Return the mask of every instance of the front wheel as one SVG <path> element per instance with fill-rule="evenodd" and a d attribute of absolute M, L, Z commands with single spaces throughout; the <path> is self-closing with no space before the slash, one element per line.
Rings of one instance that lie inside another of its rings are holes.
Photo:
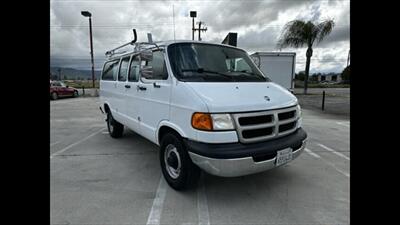
<path fill-rule="evenodd" d="M 165 179 L 169 185 L 173 188 L 177 190 L 182 190 L 187 189 L 191 187 L 195 187 L 197 183 L 200 173 L 200 169 L 192 162 L 188 153 L 184 146 L 181 138 L 179 135 L 172 133 L 168 133 L 162 138 L 160 148 L 160 160 L 162 172 Z"/>
<path fill-rule="evenodd" d="M 55 92 L 54 91 L 51 95 L 52 99 L 54 100 L 58 99 L 58 94 Z"/>
<path fill-rule="evenodd" d="M 107 125 L 108 131 L 111 137 L 116 138 L 118 138 L 122 136 L 123 132 L 123 125 L 115 120 L 112 115 L 110 111 L 107 114 Z"/>

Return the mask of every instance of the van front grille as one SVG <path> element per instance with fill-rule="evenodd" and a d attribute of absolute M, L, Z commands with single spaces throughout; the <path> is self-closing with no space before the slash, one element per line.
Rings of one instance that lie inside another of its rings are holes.
<path fill-rule="evenodd" d="M 249 125 L 259 124 L 272 122 L 273 118 L 273 116 L 271 115 L 261 115 L 263 116 L 247 117 L 243 117 L 239 118 L 239 121 L 240 125 L 244 126 Z"/>
<path fill-rule="evenodd" d="M 292 111 L 281 113 L 278 114 L 278 117 L 280 121 L 293 118 L 295 115 L 296 111 L 294 110 Z"/>
<path fill-rule="evenodd" d="M 287 108 L 257 112 L 243 113 L 232 114 L 236 125 L 236 129 L 239 137 L 240 142 L 245 143 L 249 143 L 263 141 L 276 138 L 282 136 L 289 134 L 295 131 L 297 127 L 297 122 L 299 113 L 298 112 L 297 106 Z"/>
<path fill-rule="evenodd" d="M 279 132 L 284 132 L 288 130 L 290 130 L 294 128 L 296 124 L 296 122 L 293 122 L 285 124 L 279 126 Z"/>
<path fill-rule="evenodd" d="M 270 135 L 273 133 L 273 127 L 269 127 L 265 128 L 249 130 L 244 130 L 242 133 L 243 137 L 246 138 L 252 138 L 261 136 Z"/>

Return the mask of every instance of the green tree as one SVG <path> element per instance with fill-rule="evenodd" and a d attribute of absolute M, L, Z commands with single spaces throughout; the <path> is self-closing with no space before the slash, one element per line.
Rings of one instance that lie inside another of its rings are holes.
<path fill-rule="evenodd" d="M 278 41 L 278 48 L 292 47 L 297 48 L 302 47 L 305 45 L 307 46 L 306 57 L 305 76 L 304 83 L 304 94 L 307 94 L 308 81 L 310 65 L 310 61 L 313 53 L 313 45 L 316 40 L 319 44 L 326 36 L 330 34 L 334 26 L 334 21 L 330 19 L 331 20 L 326 20 L 320 23 L 316 24 L 310 21 L 295 20 L 287 23 L 284 28 L 281 36 Z"/>
<path fill-rule="evenodd" d="M 346 67 L 341 74 L 341 77 L 343 81 L 349 81 L 350 79 L 350 65 Z"/>
<path fill-rule="evenodd" d="M 303 71 L 302 71 L 298 73 L 296 77 L 297 80 L 304 81 L 305 76 L 305 72 Z"/>
<path fill-rule="evenodd" d="M 315 81 L 313 82 L 318 81 L 318 75 L 316 74 L 314 74 L 310 76 L 310 81 Z"/>

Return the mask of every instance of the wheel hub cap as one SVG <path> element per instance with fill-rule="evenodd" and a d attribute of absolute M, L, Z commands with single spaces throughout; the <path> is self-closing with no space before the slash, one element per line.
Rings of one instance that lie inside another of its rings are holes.
<path fill-rule="evenodd" d="M 179 177 L 181 169 L 181 162 L 179 154 L 176 147 L 174 145 L 170 144 L 166 147 L 164 154 L 164 159 L 166 171 L 168 172 L 169 176 L 175 179 Z"/>

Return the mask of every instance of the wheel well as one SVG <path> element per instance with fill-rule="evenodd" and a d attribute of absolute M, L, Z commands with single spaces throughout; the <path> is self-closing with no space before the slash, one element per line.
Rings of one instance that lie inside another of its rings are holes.
<path fill-rule="evenodd" d="M 160 143 L 163 136 L 168 133 L 176 133 L 174 134 L 178 135 L 178 137 L 182 137 L 180 135 L 177 131 L 170 127 L 166 126 L 162 126 L 159 130 L 158 135 L 158 142 Z"/>
<path fill-rule="evenodd" d="M 110 111 L 108 104 L 104 104 L 104 108 L 106 114 L 107 113 Z"/>

